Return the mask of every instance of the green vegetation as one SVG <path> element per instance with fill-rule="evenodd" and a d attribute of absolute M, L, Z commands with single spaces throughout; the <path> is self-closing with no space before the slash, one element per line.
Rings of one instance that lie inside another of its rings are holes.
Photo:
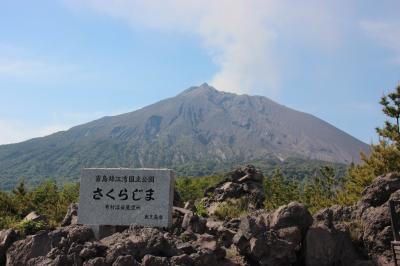
<path fill-rule="evenodd" d="M 51 228 L 57 226 L 62 220 L 70 203 L 77 202 L 79 191 L 79 184 L 66 184 L 60 188 L 52 181 L 47 181 L 35 188 L 28 191 L 23 181 L 18 184 L 18 186 L 10 192 L 0 192 L 0 228 L 7 228 L 12 227 L 18 229 L 24 233 L 29 234 L 47 227 Z M 41 222 L 23 221 L 21 220 L 32 211 L 35 211 L 46 216 L 48 220 L 48 225 Z"/>
<path fill-rule="evenodd" d="M 44 230 L 48 228 L 48 226 L 45 222 L 41 221 L 27 221 L 23 220 L 20 222 L 15 226 L 17 230 L 18 230 L 24 235 L 30 235 L 34 234 L 39 231 Z"/>
<path fill-rule="evenodd" d="M 183 177 L 177 178 L 176 183 L 176 187 L 178 191 L 179 191 L 183 201 L 187 201 L 191 200 L 194 201 L 197 199 L 201 199 L 204 195 L 206 189 L 214 186 L 223 180 L 223 177 L 215 175 L 216 176 L 208 176 L 199 178 L 193 178 Z"/>
<path fill-rule="evenodd" d="M 247 199 L 245 198 L 240 198 L 238 199 L 231 199 L 221 203 L 217 208 L 215 212 L 215 216 L 222 220 L 228 220 L 232 218 L 239 217 L 247 212 L 246 205 L 247 207 Z"/>

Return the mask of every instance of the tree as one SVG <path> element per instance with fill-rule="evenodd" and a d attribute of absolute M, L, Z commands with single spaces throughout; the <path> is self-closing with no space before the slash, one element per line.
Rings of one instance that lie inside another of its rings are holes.
<path fill-rule="evenodd" d="M 341 204 L 350 205 L 355 203 L 361 196 L 362 191 L 370 184 L 376 176 L 383 175 L 392 172 L 400 172 L 400 127 L 399 123 L 400 117 L 400 84 L 395 90 L 395 91 L 383 96 L 380 101 L 383 113 L 387 116 L 387 118 L 382 128 L 376 128 L 376 131 L 380 139 L 377 144 L 372 144 L 369 155 L 361 153 L 362 164 L 358 165 L 352 165 L 349 169 L 347 174 L 343 193 L 340 194 Z"/>
<path fill-rule="evenodd" d="M 27 193 L 27 191 L 24 180 L 23 180 L 19 182 L 18 186 L 13 189 L 12 192 L 16 197 L 24 197 Z"/>
<path fill-rule="evenodd" d="M 397 145 L 398 147 L 400 144 L 400 127 L 399 123 L 400 115 L 400 85 L 398 85 L 394 92 L 389 93 L 388 95 L 384 95 L 381 99 L 380 104 L 383 106 L 382 111 L 389 119 L 385 121 L 385 124 L 383 128 L 376 128 L 377 134 L 385 140 Z M 395 121 L 395 123 L 392 122 L 393 118 Z"/>
<path fill-rule="evenodd" d="M 299 180 L 286 178 L 283 174 L 280 168 L 277 168 L 273 173 L 272 177 L 267 177 L 264 182 L 265 200 L 264 204 L 266 209 L 271 210 L 275 209 L 279 207 L 292 201 L 298 201 L 301 193 L 300 189 L 300 185 L 298 181 Z"/>

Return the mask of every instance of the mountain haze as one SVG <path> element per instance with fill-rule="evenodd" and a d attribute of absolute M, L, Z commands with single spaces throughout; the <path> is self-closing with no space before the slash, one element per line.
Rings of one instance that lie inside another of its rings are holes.
<path fill-rule="evenodd" d="M 46 137 L 34 139 L 20 143 L 0 146 L 0 177 L 11 181 L 20 178 L 54 177 L 77 178 L 82 167 L 171 167 L 204 161 L 211 161 L 217 165 L 229 162 L 246 162 L 268 158 L 273 158 L 282 161 L 288 158 L 301 158 L 348 164 L 359 161 L 359 151 L 368 151 L 368 145 L 314 116 L 285 107 L 265 97 L 241 95 L 218 91 L 206 84 L 196 87 L 189 88 L 175 97 L 166 99 L 133 112 L 111 117 L 105 117 L 92 122 L 74 127 L 67 131 L 59 132 Z"/>

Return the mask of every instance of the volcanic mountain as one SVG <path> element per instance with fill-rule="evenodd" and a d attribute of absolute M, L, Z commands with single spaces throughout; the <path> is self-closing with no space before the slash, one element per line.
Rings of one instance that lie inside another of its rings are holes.
<path fill-rule="evenodd" d="M 216 168 L 221 164 L 232 162 L 246 163 L 251 161 L 268 159 L 282 161 L 291 158 L 311 159 L 346 164 L 359 161 L 359 151 L 368 151 L 369 146 L 344 132 L 314 116 L 285 107 L 265 97 L 233 94 L 219 91 L 208 85 L 204 84 L 197 87 L 192 87 L 172 98 L 166 99 L 133 112 L 110 117 L 106 117 L 44 137 L 32 139 L 21 143 L 0 146 L 0 176 L 3 188 L 13 184 L 20 178 L 30 179 L 55 178 L 76 179 L 79 175 L 80 169 L 84 167 L 170 167 L 175 168 L 181 165 L 195 165 L 201 162 L 209 162 Z"/>

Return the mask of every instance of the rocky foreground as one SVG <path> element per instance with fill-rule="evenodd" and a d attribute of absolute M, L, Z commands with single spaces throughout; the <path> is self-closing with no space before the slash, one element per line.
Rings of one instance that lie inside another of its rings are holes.
<path fill-rule="evenodd" d="M 355 205 L 350 207 L 333 206 L 322 210 L 312 216 L 305 206 L 295 201 L 272 212 L 261 210 L 255 210 L 240 219 L 221 221 L 214 217 L 204 218 L 195 214 L 190 206 L 186 208 L 174 207 L 173 226 L 169 228 L 150 228 L 134 225 L 124 228 L 114 228 L 115 233 L 96 239 L 91 227 L 76 224 L 77 205 L 71 205 L 61 227 L 52 231 L 41 231 L 34 235 L 22 237 L 15 231 L 11 229 L 0 231 L 0 265 L 59 265 L 116 266 L 141 265 L 145 266 L 170 265 L 192 266 L 197 265 L 257 265 L 280 266 L 298 265 L 317 266 L 342 266 L 392 265 L 390 242 L 393 238 L 389 211 L 388 200 L 400 200 L 400 176 L 395 174 L 377 177 L 371 185 L 364 191 L 362 199 Z M 215 206 L 215 202 L 240 195 L 255 196 L 255 200 L 250 200 L 251 207 L 260 206 L 256 201 L 260 198 L 257 178 L 248 178 L 257 174 L 246 169 L 242 169 L 210 192 L 214 202 L 206 201 L 209 207 Z"/>

